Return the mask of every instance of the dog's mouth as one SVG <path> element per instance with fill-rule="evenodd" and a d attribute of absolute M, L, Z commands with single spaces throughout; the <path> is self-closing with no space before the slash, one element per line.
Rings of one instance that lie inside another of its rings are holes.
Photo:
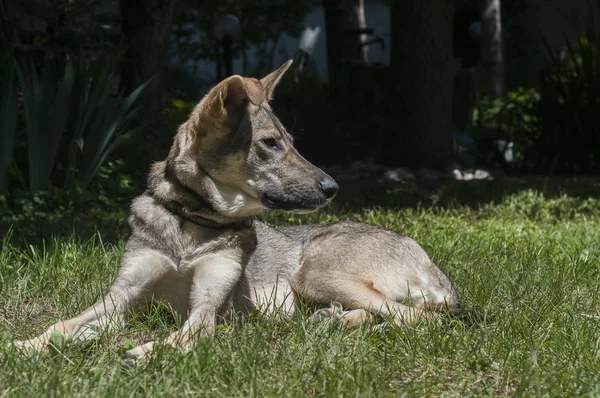
<path fill-rule="evenodd" d="M 282 210 L 300 213 L 309 213 L 315 211 L 321 207 L 325 206 L 330 201 L 326 200 L 318 200 L 306 198 L 305 200 L 283 199 L 265 193 L 261 195 L 261 201 L 266 208 L 273 210 Z"/>

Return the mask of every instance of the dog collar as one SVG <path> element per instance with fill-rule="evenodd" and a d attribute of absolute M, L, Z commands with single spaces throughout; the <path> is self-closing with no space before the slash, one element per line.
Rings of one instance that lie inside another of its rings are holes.
<path fill-rule="evenodd" d="M 184 219 L 202 227 L 217 229 L 243 229 L 250 228 L 253 224 L 252 218 L 247 218 L 242 220 L 229 223 L 222 223 L 188 212 L 182 204 L 175 201 L 170 201 L 165 204 L 165 208 L 174 214 Z"/>

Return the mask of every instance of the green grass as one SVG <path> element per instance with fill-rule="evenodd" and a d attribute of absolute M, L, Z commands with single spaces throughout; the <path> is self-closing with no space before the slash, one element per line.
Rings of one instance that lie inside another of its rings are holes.
<path fill-rule="evenodd" d="M 215 339 L 200 341 L 194 351 L 184 355 L 166 347 L 159 349 L 157 357 L 134 369 L 124 366 L 120 357 L 127 346 L 170 333 L 176 328 L 165 310 L 157 307 L 134 319 L 124 331 L 84 345 L 67 345 L 62 350 L 38 356 L 22 356 L 10 346 L 11 339 L 35 336 L 57 319 L 72 316 L 95 301 L 109 286 L 124 245 L 126 207 L 115 209 L 109 214 L 95 212 L 48 216 L 14 222 L 12 233 L 5 234 L 0 254 L 0 396 L 241 396 L 478 396 L 485 395 L 564 396 L 600 394 L 600 213 L 599 186 L 589 183 L 538 186 L 531 189 L 516 184 L 495 182 L 428 186 L 391 186 L 387 191 L 352 187 L 326 210 L 306 217 L 280 213 L 263 217 L 276 225 L 329 221 L 346 218 L 381 225 L 417 239 L 455 284 L 467 309 L 477 309 L 485 317 L 469 321 L 449 319 L 393 329 L 341 331 L 331 325 L 310 323 L 304 313 L 290 319 L 270 320 L 257 315 L 246 320 L 245 324 L 222 327 Z M 36 221 L 45 226 L 43 237 L 36 228 Z"/>

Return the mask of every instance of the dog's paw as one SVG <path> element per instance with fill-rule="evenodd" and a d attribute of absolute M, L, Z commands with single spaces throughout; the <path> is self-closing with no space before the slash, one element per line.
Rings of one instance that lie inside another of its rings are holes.
<path fill-rule="evenodd" d="M 338 302 L 332 301 L 330 307 L 331 310 L 335 316 L 340 317 L 344 312 L 344 310 L 342 304 Z"/>
<path fill-rule="evenodd" d="M 124 358 L 123 360 L 123 364 L 127 367 L 132 368 L 136 367 L 138 364 L 138 360 L 133 358 Z"/>
<path fill-rule="evenodd" d="M 341 304 L 337 302 L 332 302 L 329 308 L 322 308 L 316 311 L 312 314 L 311 319 L 316 322 L 322 322 L 327 320 L 338 321 L 340 320 L 343 313 L 343 308 Z"/>
<path fill-rule="evenodd" d="M 316 311 L 311 315 L 310 319 L 315 322 L 321 322 L 332 319 L 332 313 L 331 309 L 327 308 L 323 308 L 321 309 Z"/>
<path fill-rule="evenodd" d="M 124 362 L 129 366 L 135 366 L 142 360 L 148 357 L 153 350 L 154 342 L 152 341 L 147 343 L 146 343 L 129 350 L 124 353 Z"/>

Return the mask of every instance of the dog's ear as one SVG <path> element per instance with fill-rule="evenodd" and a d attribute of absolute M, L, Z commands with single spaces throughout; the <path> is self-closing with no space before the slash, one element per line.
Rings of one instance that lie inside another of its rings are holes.
<path fill-rule="evenodd" d="M 254 79 L 244 78 L 238 75 L 233 75 L 225 80 L 216 88 L 218 96 L 213 104 L 215 106 L 224 108 L 226 110 L 236 109 L 245 104 L 248 100 L 255 105 L 260 105 L 265 99 L 265 97 L 261 86 L 258 81 Z"/>
<path fill-rule="evenodd" d="M 266 76 L 260 81 L 263 87 L 266 94 L 267 100 L 270 101 L 273 97 L 273 93 L 275 88 L 283 75 L 291 65 L 293 62 L 292 60 L 288 60 L 288 61 L 278 68 L 278 69 Z"/>
<path fill-rule="evenodd" d="M 265 99 L 264 90 L 257 79 L 244 78 L 238 75 L 233 75 L 224 80 L 212 89 L 201 102 L 201 109 L 200 113 L 211 118 L 216 118 L 227 117 L 227 115 L 240 109 L 249 102 L 259 106 Z"/>
<path fill-rule="evenodd" d="M 225 108 L 237 107 L 249 101 L 253 104 L 258 106 L 266 99 L 260 83 L 256 79 L 244 78 L 238 75 L 233 75 L 225 81 L 221 91 L 221 97 Z"/>
<path fill-rule="evenodd" d="M 261 83 L 256 79 L 242 77 L 238 75 L 233 75 L 224 80 L 214 87 L 209 92 L 196 107 L 190 116 L 190 119 L 195 127 L 191 130 L 195 137 L 202 137 L 208 134 L 223 134 L 229 131 L 232 119 L 241 116 L 241 111 L 246 107 L 248 103 L 252 103 L 258 106 L 266 100 L 265 93 Z"/>

